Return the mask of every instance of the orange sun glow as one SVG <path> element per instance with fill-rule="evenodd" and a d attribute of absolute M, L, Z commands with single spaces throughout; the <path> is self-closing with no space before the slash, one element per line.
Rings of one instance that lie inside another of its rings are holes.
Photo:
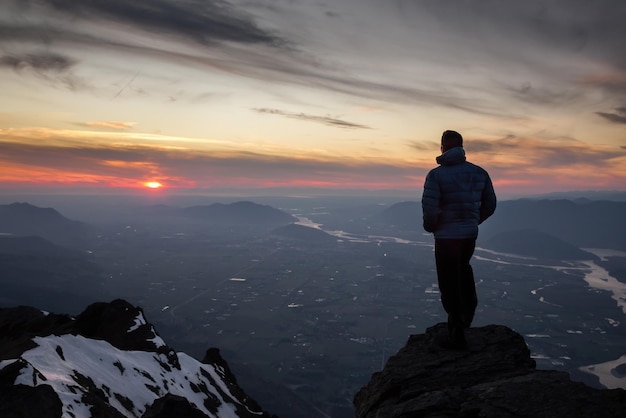
<path fill-rule="evenodd" d="M 150 181 L 144 183 L 145 186 L 151 189 L 157 189 L 162 187 L 162 184 L 156 181 Z"/>

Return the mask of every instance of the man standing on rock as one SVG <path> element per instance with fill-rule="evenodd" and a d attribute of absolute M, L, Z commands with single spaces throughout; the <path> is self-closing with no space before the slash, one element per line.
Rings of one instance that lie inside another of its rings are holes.
<path fill-rule="evenodd" d="M 442 304 L 448 315 L 449 339 L 443 344 L 452 348 L 465 348 L 467 344 L 465 338 L 464 329 L 469 328 L 472 322 L 477 304 L 477 298 L 472 268 L 470 264 L 478 234 L 478 225 L 494 213 L 496 206 L 496 197 L 490 177 L 484 169 L 467 161 L 463 147 L 463 139 L 459 132 L 448 130 L 443 133 L 441 140 L 441 155 L 436 158 L 439 167 L 432 169 L 426 176 L 422 199 L 423 219 L 423 226 L 426 231 L 434 233 L 435 241 L 435 259 Z"/>

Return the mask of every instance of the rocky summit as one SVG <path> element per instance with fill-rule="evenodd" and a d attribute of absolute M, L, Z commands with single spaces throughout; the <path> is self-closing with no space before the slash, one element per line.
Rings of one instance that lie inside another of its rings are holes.
<path fill-rule="evenodd" d="M 468 329 L 466 335 L 468 346 L 465 350 L 444 349 L 441 344 L 447 333 L 447 325 L 442 323 L 428 328 L 425 334 L 412 335 L 404 347 L 395 355 L 389 358 L 383 370 L 372 375 L 371 380 L 353 397 L 357 418 L 464 417 L 621 417 L 626 409 L 626 391 L 621 389 L 604 390 L 591 388 L 581 383 L 571 381 L 567 373 L 547 370 L 538 370 L 523 337 L 505 326 L 493 325 Z"/>
<path fill-rule="evenodd" d="M 30 307 L 0 309 L 0 417 L 71 417 L 75 418 L 98 417 L 116 418 L 123 417 L 163 418 L 176 417 L 270 417 L 241 388 L 217 349 L 210 348 L 202 362 L 168 347 L 144 316 L 143 311 L 122 300 L 116 300 L 110 303 L 94 303 L 76 317 L 49 313 Z"/>

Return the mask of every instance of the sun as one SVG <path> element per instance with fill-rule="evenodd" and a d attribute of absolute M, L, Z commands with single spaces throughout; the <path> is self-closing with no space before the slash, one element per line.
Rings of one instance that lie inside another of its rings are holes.
<path fill-rule="evenodd" d="M 149 181 L 144 183 L 145 186 L 151 189 L 158 189 L 162 187 L 162 184 L 156 181 Z"/>

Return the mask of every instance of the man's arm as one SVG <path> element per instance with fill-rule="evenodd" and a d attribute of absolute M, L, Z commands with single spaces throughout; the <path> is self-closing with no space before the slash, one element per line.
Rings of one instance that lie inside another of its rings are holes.
<path fill-rule="evenodd" d="M 488 174 L 485 171 L 486 177 L 485 187 L 482 192 L 481 198 L 480 215 L 479 224 L 481 223 L 491 216 L 495 211 L 497 202 L 495 193 L 492 182 Z"/>
<path fill-rule="evenodd" d="M 438 182 L 434 177 L 432 170 L 427 176 L 425 181 L 422 198 L 423 222 L 423 228 L 428 232 L 435 232 L 438 222 L 439 212 L 440 190 Z"/>

